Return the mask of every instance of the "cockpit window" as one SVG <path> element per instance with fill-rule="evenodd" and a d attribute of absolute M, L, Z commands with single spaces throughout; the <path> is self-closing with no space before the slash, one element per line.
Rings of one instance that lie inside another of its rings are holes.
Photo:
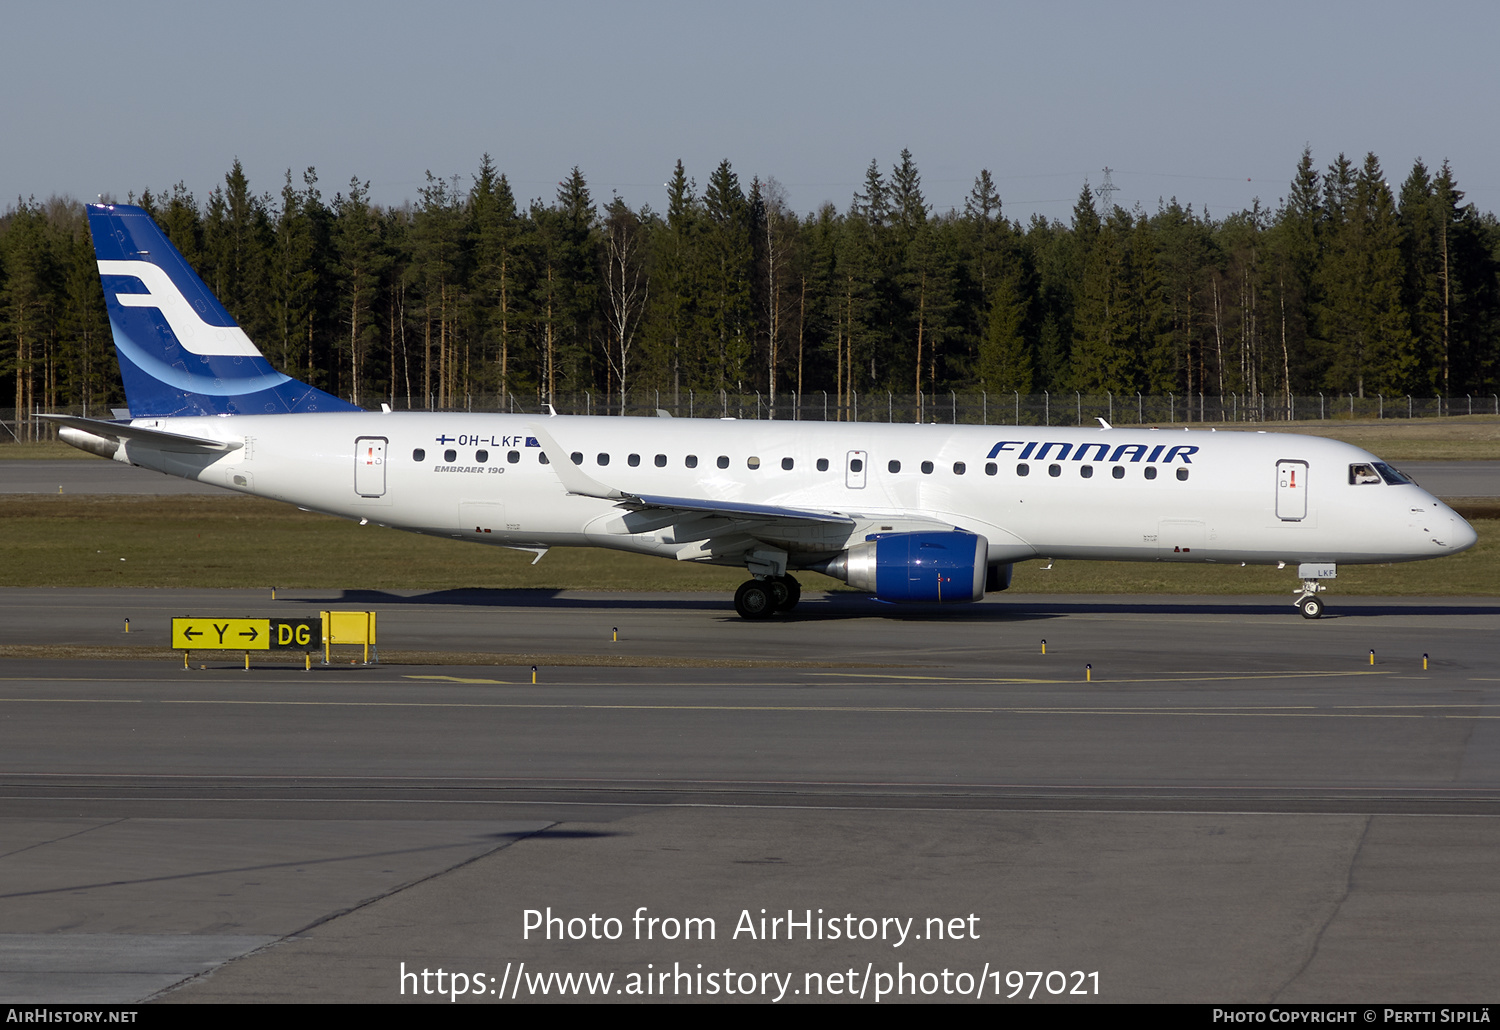
<path fill-rule="evenodd" d="M 1411 478 L 1387 464 L 1382 462 L 1374 462 L 1374 467 L 1387 484 L 1394 485 L 1413 484 L 1414 482 Z"/>
<path fill-rule="evenodd" d="M 1381 476 L 1377 473 L 1372 465 L 1367 463 L 1358 463 L 1349 465 L 1349 485 L 1363 485 L 1378 484 L 1382 482 Z"/>

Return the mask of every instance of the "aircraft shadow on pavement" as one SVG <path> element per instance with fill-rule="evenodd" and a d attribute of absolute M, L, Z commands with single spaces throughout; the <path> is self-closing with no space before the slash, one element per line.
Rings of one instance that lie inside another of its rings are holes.
<path fill-rule="evenodd" d="M 849 591 L 807 595 L 793 613 L 776 617 L 781 620 L 876 618 L 900 621 L 995 622 L 1063 617 L 1072 614 L 1102 614 L 1296 616 L 1290 602 L 1233 598 L 1151 599 L 1144 595 L 1138 600 L 1067 595 L 1010 599 L 1001 595 L 981 604 L 897 604 L 878 601 L 869 595 Z M 554 589 L 498 589 L 462 588 L 406 594 L 382 590 L 347 590 L 325 597 L 296 598 L 296 602 L 310 606 L 343 604 L 374 605 L 419 605 L 576 610 L 660 611 L 721 611 L 734 619 L 732 603 L 725 596 L 707 593 L 695 596 L 630 594 L 617 596 L 585 595 Z M 1334 598 L 1325 619 L 1433 615 L 1500 615 L 1500 602 L 1436 604 L 1425 598 L 1362 603 L 1356 598 Z"/>

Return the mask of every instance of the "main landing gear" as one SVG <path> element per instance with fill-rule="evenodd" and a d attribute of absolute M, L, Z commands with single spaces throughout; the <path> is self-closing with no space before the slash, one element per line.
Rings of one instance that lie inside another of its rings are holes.
<path fill-rule="evenodd" d="M 734 601 L 736 610 L 741 617 L 752 620 L 770 617 L 777 612 L 792 610 L 800 600 L 801 588 L 797 580 L 788 575 L 748 580 L 737 589 Z"/>
<path fill-rule="evenodd" d="M 1301 563 L 1299 567 L 1299 576 L 1303 581 L 1294 604 L 1305 619 L 1318 619 L 1324 614 L 1326 606 L 1318 594 L 1327 589 L 1320 580 L 1336 578 L 1336 565 L 1332 563 Z"/>

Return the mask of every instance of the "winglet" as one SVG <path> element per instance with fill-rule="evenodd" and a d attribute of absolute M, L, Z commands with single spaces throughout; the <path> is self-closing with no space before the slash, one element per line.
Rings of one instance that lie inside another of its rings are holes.
<path fill-rule="evenodd" d="M 580 467 L 574 464 L 569 454 L 536 422 L 527 425 L 527 432 L 538 440 L 550 465 L 569 494 L 619 501 L 634 501 L 638 499 L 631 495 L 601 483 L 584 473 Z"/>

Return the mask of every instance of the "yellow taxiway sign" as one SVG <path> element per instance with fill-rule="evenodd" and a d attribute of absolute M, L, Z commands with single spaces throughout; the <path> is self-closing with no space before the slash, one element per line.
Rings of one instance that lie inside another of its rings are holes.
<path fill-rule="evenodd" d="M 204 649 L 245 651 L 282 649 L 303 650 L 315 649 L 322 645 L 322 628 L 320 619 L 219 618 L 205 617 L 184 617 L 172 619 L 172 648 L 177 650 Z"/>

